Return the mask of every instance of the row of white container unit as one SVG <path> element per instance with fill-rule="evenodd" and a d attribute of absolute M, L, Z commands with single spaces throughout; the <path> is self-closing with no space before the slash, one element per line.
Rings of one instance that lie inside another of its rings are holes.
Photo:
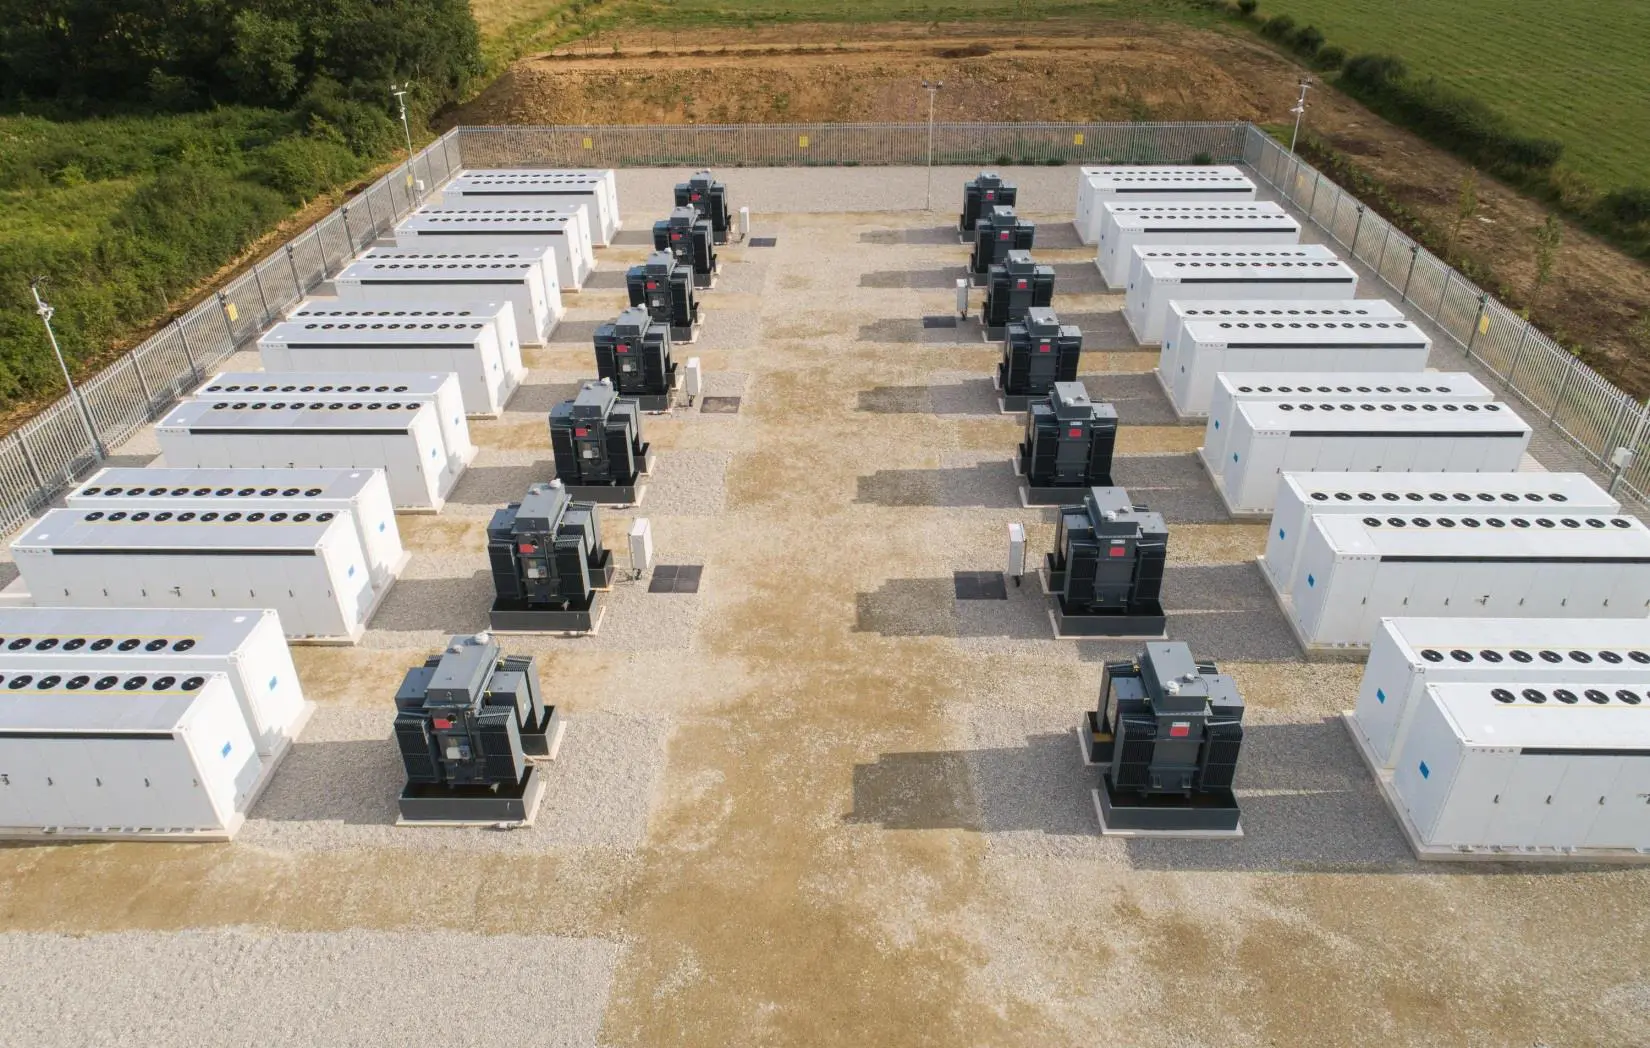
<path fill-rule="evenodd" d="M 420 251 L 373 247 L 349 264 L 331 282 L 338 308 L 371 311 L 380 310 L 440 314 L 450 310 L 471 311 L 493 321 L 502 356 L 507 358 L 522 345 L 543 346 L 566 311 L 548 249 L 525 247 L 490 251 Z M 497 303 L 508 303 L 516 327 L 508 333 L 496 319 Z M 326 306 L 330 300 L 319 296 L 304 305 Z M 300 319 L 296 309 L 287 319 Z"/>
<path fill-rule="evenodd" d="M 179 468 L 311 468 L 383 470 L 395 509 L 413 512 L 439 512 L 463 470 L 450 460 L 433 405 L 414 401 L 356 402 L 304 399 L 233 402 L 194 400 L 175 406 L 155 427 L 165 466 Z"/>
<path fill-rule="evenodd" d="M 607 247 L 622 227 L 615 170 L 493 169 L 466 169 L 458 172 L 430 199 L 430 205 L 449 209 L 552 206 L 568 202 L 584 207 L 592 243 Z"/>
<path fill-rule="evenodd" d="M 1432 341 L 1417 325 L 1403 318 L 1325 318 L 1312 320 L 1252 319 L 1189 319 L 1177 325 L 1169 370 L 1157 372 L 1176 415 L 1184 419 L 1206 418 L 1211 412 L 1219 374 L 1240 376 L 1250 372 L 1319 374 L 1338 372 L 1421 373 L 1427 368 Z"/>
<path fill-rule="evenodd" d="M 1488 403 L 1495 400 L 1495 394 L 1469 373 L 1406 371 L 1390 372 L 1242 372 L 1217 374 L 1200 454 L 1211 471 L 1218 471 L 1225 457 L 1225 449 L 1239 403 L 1300 401 L 1309 398 L 1321 398 L 1320 403 L 1329 401 L 1468 402 Z"/>
<path fill-rule="evenodd" d="M 1303 533 L 1300 560 L 1287 612 L 1298 639 L 1309 652 L 1367 650 L 1383 616 L 1646 619 L 1650 614 L 1650 530 L 1635 518 L 1603 513 L 1552 511 L 1509 513 L 1496 509 L 1473 515 L 1418 511 L 1314 516 Z"/>
<path fill-rule="evenodd" d="M 1134 337 L 1144 346 L 1162 342 L 1173 302 L 1205 300 L 1346 300 L 1355 298 L 1358 284 L 1357 273 L 1322 244 L 1245 248 L 1214 246 L 1135 248 L 1122 314 Z"/>
<path fill-rule="evenodd" d="M 1284 472 L 1515 472 L 1521 467 L 1532 429 L 1506 404 L 1411 397 L 1379 400 L 1338 398 L 1246 401 L 1236 404 L 1220 462 L 1207 466 L 1228 512 L 1237 517 L 1271 516 Z"/>
<path fill-rule="evenodd" d="M 1282 476 L 1269 526 L 1265 551 L 1260 560 L 1263 573 L 1288 612 L 1298 578 L 1303 549 L 1314 519 L 1321 516 L 1388 516 L 1413 514 L 1477 516 L 1567 513 L 1609 517 L 1620 513 L 1621 503 L 1583 473 L 1513 472 L 1446 473 L 1285 472 Z"/>
<path fill-rule="evenodd" d="M 357 643 L 388 588 L 375 588 L 356 525 L 347 511 L 291 509 L 268 510 L 225 508 L 49 510 L 11 545 L 12 554 L 32 603 L 44 607 L 269 608 L 277 611 L 289 638 L 328 643 Z"/>
<path fill-rule="evenodd" d="M 410 557 L 401 540 L 384 471 L 376 469 L 199 469 L 152 467 L 110 467 L 99 471 L 67 494 L 65 507 L 83 510 L 171 512 L 309 513 L 332 512 L 348 515 L 360 541 L 375 591 L 386 589 L 395 581 Z"/>
<path fill-rule="evenodd" d="M 1418 854 L 1423 857 L 1650 858 L 1650 661 L 1650 621 L 1642 619 L 1386 618 L 1379 623 L 1348 728 Z"/>
<path fill-rule="evenodd" d="M 1149 203 L 1106 203 L 1103 208 L 1096 263 L 1106 284 L 1113 289 L 1125 288 L 1137 255 L 1136 249 L 1177 245 L 1294 245 L 1300 242 L 1301 224 L 1273 201 L 1217 204 L 1153 202 Z"/>
<path fill-rule="evenodd" d="M 1078 172 L 1078 191 L 1075 205 L 1074 226 L 1083 244 L 1097 244 L 1100 238 L 1105 204 L 1148 201 L 1227 202 L 1254 201 L 1257 187 L 1239 168 L 1229 166 L 1179 165 L 1109 165 L 1079 167 Z"/>
<path fill-rule="evenodd" d="M 475 207 L 426 207 L 412 213 L 395 225 L 394 238 L 397 249 L 420 251 L 464 251 L 483 252 L 529 248 L 549 248 L 547 267 L 553 266 L 561 291 L 578 291 L 596 266 L 585 209 L 576 203 L 530 207 L 479 208 Z"/>

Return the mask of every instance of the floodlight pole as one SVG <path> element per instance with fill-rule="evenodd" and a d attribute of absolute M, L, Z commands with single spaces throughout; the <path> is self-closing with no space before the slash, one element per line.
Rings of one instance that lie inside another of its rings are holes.
<path fill-rule="evenodd" d="M 943 81 L 932 81 L 922 80 L 922 87 L 929 93 L 928 128 L 927 157 L 927 183 L 925 187 L 925 211 L 931 210 L 932 168 L 933 162 L 934 126 L 935 102 L 937 91 L 943 88 Z"/>
<path fill-rule="evenodd" d="M 1311 78 L 1303 76 L 1299 82 L 1300 94 L 1296 105 L 1290 110 L 1295 116 L 1294 128 L 1292 133 L 1289 150 L 1292 156 L 1294 154 L 1303 115 L 1305 111 L 1306 94 L 1311 84 Z"/>
<path fill-rule="evenodd" d="M 391 85 L 391 91 L 398 103 L 399 109 L 399 114 L 403 127 L 407 151 L 407 185 L 410 191 L 415 181 L 412 165 L 413 155 L 413 148 L 410 132 L 410 125 L 405 101 L 405 97 L 410 87 L 410 82 L 399 85 Z"/>
<path fill-rule="evenodd" d="M 38 288 L 44 278 L 38 278 L 30 283 L 37 313 L 42 319 L 51 347 L 64 376 L 70 396 L 77 406 L 88 437 L 99 458 L 108 458 L 108 453 L 97 432 L 87 405 L 80 391 L 73 381 L 51 324 L 55 309 L 42 299 Z"/>

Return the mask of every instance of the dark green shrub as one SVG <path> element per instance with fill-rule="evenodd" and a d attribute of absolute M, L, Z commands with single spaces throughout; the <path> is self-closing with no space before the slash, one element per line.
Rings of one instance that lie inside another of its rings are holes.
<path fill-rule="evenodd" d="M 1608 220 L 1627 226 L 1650 222 L 1650 187 L 1638 186 L 1614 190 L 1604 196 L 1597 206 L 1598 212 Z"/>
<path fill-rule="evenodd" d="M 1237 0 L 1237 8 L 1240 14 L 1245 17 L 1252 17 L 1255 13 L 1258 7 L 1258 0 Z"/>
<path fill-rule="evenodd" d="M 1347 58 L 1346 51 L 1341 47 L 1333 45 L 1321 47 L 1314 57 L 1313 64 L 1317 69 L 1329 72 L 1339 70 L 1344 64 Z"/>
<path fill-rule="evenodd" d="M 1190 159 L 1190 163 L 1194 165 L 1211 165 L 1215 162 L 1213 157 L 1208 151 L 1203 151 L 1193 155 Z"/>
<path fill-rule="evenodd" d="M 1299 29 L 1295 32 L 1291 41 L 1292 48 L 1298 53 L 1309 58 L 1316 55 L 1323 46 L 1325 41 L 1324 34 L 1314 26 L 1309 25 Z"/>
<path fill-rule="evenodd" d="M 1402 60 L 1394 55 L 1378 53 L 1364 53 L 1353 57 L 1345 62 L 1341 77 L 1342 82 L 1348 86 L 1370 91 L 1378 91 L 1407 76 L 1407 68 Z"/>
<path fill-rule="evenodd" d="M 1293 35 L 1296 29 L 1296 21 L 1285 13 L 1268 18 L 1263 24 L 1260 31 L 1265 36 L 1280 43 L 1287 43 Z"/>
<path fill-rule="evenodd" d="M 360 175 L 364 166 L 361 160 L 343 144 L 320 137 L 288 137 L 278 141 L 260 151 L 253 159 L 261 181 L 280 192 L 292 203 L 306 202 L 337 186 L 349 182 Z"/>

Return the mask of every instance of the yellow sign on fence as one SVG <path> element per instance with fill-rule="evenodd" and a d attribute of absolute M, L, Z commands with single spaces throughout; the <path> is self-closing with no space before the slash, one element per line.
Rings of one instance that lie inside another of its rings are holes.
<path fill-rule="evenodd" d="M 589 150 L 593 149 L 593 141 L 591 137 L 584 137 L 582 141 L 582 149 Z"/>
<path fill-rule="evenodd" d="M 1080 146 L 1084 145 L 1084 133 L 1078 132 L 1073 135 L 1073 145 Z"/>
<path fill-rule="evenodd" d="M 809 137 L 806 135 L 801 135 L 798 140 L 799 148 L 805 149 L 809 147 Z"/>
<path fill-rule="evenodd" d="M 1486 313 L 1480 317 L 1478 328 L 1480 334 L 1487 334 L 1489 329 L 1490 321 L 1489 315 Z"/>
<path fill-rule="evenodd" d="M 238 311 L 236 305 L 232 302 L 226 302 L 224 309 L 229 320 L 232 324 L 238 320 Z"/>

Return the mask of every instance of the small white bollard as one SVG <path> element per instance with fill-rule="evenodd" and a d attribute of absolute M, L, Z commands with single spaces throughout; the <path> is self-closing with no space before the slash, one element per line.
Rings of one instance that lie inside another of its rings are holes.
<path fill-rule="evenodd" d="M 1008 563 L 1005 573 L 1014 580 L 1014 585 L 1019 586 L 1021 578 L 1025 574 L 1026 556 L 1026 538 L 1023 525 L 1016 522 L 1008 525 L 1009 546 L 1008 551 Z"/>
<path fill-rule="evenodd" d="M 631 566 L 634 572 L 634 578 L 638 579 L 652 565 L 653 549 L 650 522 L 648 518 L 635 518 L 628 533 L 628 544 Z"/>
<path fill-rule="evenodd" d="M 750 231 L 750 211 L 748 207 L 740 207 L 738 214 L 738 226 L 740 239 L 744 240 L 748 239 Z"/>
<path fill-rule="evenodd" d="M 956 282 L 957 311 L 960 318 L 966 319 L 969 312 L 969 280 L 960 277 Z"/>
<path fill-rule="evenodd" d="M 703 379 L 700 358 L 696 357 L 689 357 L 685 365 L 685 372 L 684 385 L 690 407 L 701 394 Z"/>

